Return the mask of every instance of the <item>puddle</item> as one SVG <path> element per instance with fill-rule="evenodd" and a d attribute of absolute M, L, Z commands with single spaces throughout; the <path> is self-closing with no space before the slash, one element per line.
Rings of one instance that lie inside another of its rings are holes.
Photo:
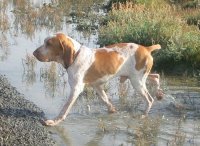
<path fill-rule="evenodd" d="M 128 82 L 124 85 L 119 85 L 116 78 L 104 86 L 108 94 L 119 112 L 112 114 L 108 114 L 106 107 L 96 95 L 88 86 L 75 104 L 66 120 L 57 126 L 50 129 L 54 138 L 55 138 L 59 145 L 75 146 L 84 145 L 88 146 L 121 145 L 162 145 L 166 146 L 185 145 L 200 145 L 200 123 L 199 119 L 200 115 L 199 103 L 200 93 L 199 83 L 197 80 L 188 78 L 175 78 L 163 76 L 161 82 L 166 94 L 164 100 L 155 102 L 148 118 L 142 120 L 140 116 L 144 107 L 143 102 L 139 96 L 134 91 Z M 98 35 L 97 31 L 98 25 L 98 20 L 92 22 L 90 18 L 104 15 L 102 10 L 98 5 L 93 7 L 94 0 L 80 0 L 80 3 L 74 0 L 61 1 L 53 0 L 44 0 L 20 1 L 0 0 L 0 34 L 0 73 L 6 75 L 13 86 L 15 86 L 29 100 L 33 102 L 45 112 L 47 118 L 53 118 L 58 114 L 67 98 L 68 93 L 67 76 L 65 71 L 62 67 L 55 63 L 42 63 L 35 60 L 32 56 L 32 52 L 43 43 L 44 38 L 56 32 L 61 31 L 67 34 L 82 44 L 89 47 L 94 48 L 98 47 L 97 43 Z"/>

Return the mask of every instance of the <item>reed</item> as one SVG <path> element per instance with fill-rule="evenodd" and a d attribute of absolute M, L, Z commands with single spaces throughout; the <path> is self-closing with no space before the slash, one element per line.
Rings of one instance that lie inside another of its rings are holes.
<path fill-rule="evenodd" d="M 52 97 L 54 97 L 56 93 L 56 92 L 58 89 L 61 82 L 60 83 L 60 78 L 57 70 L 57 66 L 55 62 L 53 62 L 49 65 L 51 66 L 46 66 L 40 69 L 40 80 L 44 83 L 44 87 L 46 91 L 46 93 L 47 93 Z"/>
<path fill-rule="evenodd" d="M 169 141 L 167 145 L 172 146 L 183 146 L 185 144 L 186 140 L 186 136 L 185 132 L 182 131 L 182 120 L 184 119 L 180 118 L 177 123 L 177 128 L 174 134 L 174 138 L 173 139 Z"/>

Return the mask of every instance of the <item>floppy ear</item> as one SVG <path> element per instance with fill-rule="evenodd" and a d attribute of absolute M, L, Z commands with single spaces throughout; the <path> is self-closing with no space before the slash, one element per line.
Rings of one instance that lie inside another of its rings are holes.
<path fill-rule="evenodd" d="M 66 68 L 67 68 L 73 63 L 74 59 L 74 55 L 75 53 L 72 42 L 70 41 L 64 40 L 60 40 L 60 43 L 62 47 L 63 51 L 63 59 L 65 67 Z"/>

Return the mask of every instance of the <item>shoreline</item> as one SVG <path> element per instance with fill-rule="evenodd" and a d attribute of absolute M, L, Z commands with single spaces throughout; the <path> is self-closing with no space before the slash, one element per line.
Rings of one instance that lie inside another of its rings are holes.
<path fill-rule="evenodd" d="M 50 131 L 44 126 L 40 123 L 40 120 L 44 118 L 44 114 L 42 110 L 39 108 L 33 103 L 25 99 L 23 95 L 16 90 L 16 88 L 11 85 L 7 79 L 5 75 L 0 75 L 0 145 L 39 145 L 44 145 L 42 146 L 49 145 L 47 146 L 55 145 L 55 141 L 50 134 Z"/>

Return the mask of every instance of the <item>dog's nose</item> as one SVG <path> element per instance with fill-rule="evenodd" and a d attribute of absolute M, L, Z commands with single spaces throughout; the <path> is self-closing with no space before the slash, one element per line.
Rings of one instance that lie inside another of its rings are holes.
<path fill-rule="evenodd" d="M 35 50 L 33 53 L 34 56 L 39 60 L 42 60 L 40 59 L 41 57 L 41 56 L 38 50 Z"/>
<path fill-rule="evenodd" d="M 35 50 L 33 53 L 33 54 L 36 58 L 38 55 L 37 56 L 38 53 L 37 52 L 39 51 Z"/>
<path fill-rule="evenodd" d="M 35 50 L 33 53 L 34 57 L 36 54 Z"/>

